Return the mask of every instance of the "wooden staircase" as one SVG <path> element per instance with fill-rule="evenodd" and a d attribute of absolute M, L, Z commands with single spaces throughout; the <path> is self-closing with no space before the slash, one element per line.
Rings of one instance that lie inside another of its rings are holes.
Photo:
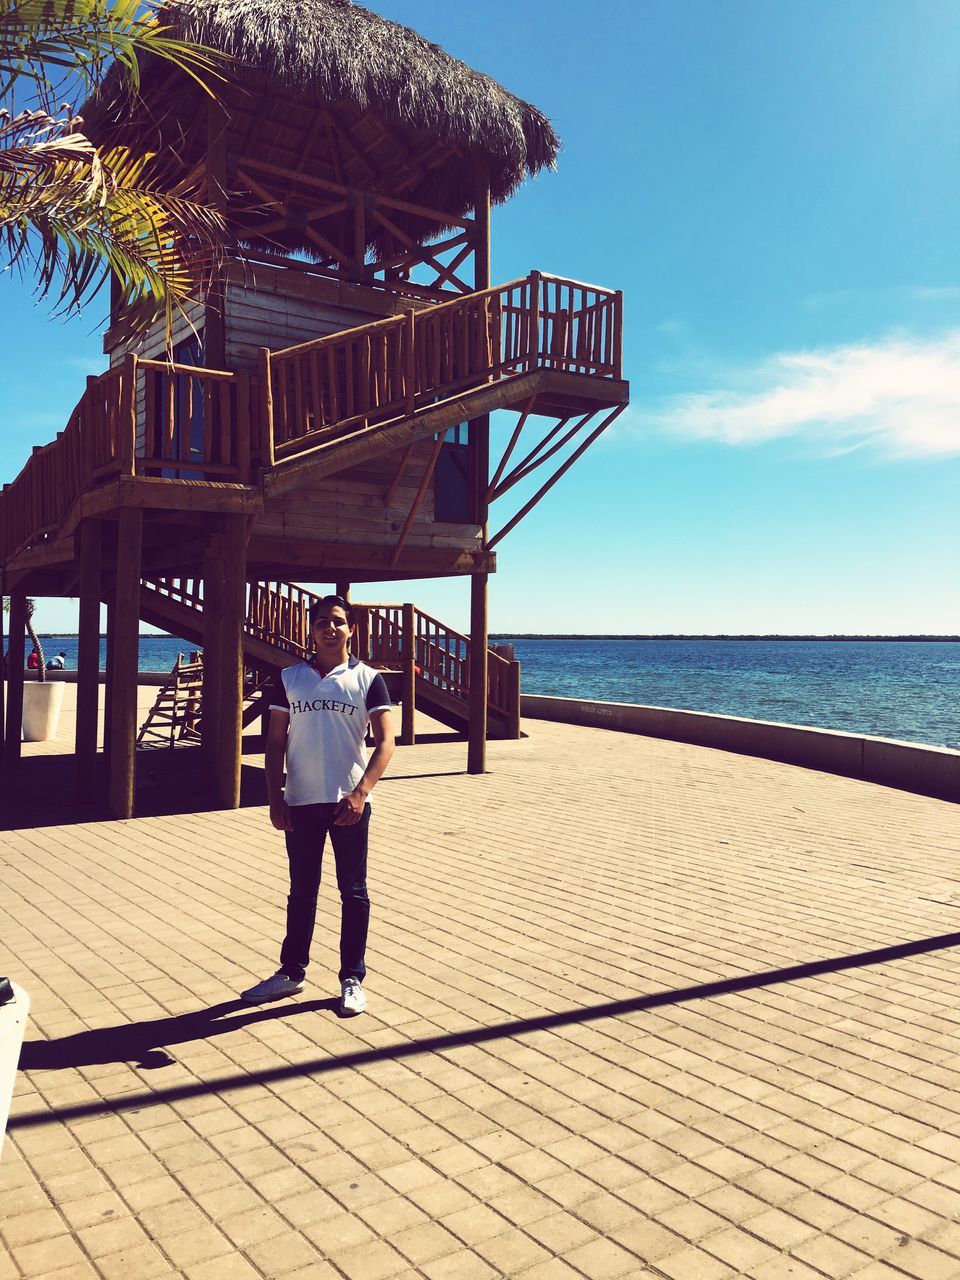
<path fill-rule="evenodd" d="M 469 724 L 470 638 L 409 604 L 353 604 L 357 624 L 352 650 L 359 659 L 383 670 L 393 700 L 400 703 L 404 710 L 402 740 L 411 741 L 414 706 L 456 731 L 465 733 Z M 248 583 L 246 615 L 243 626 L 244 663 L 261 676 L 269 676 L 310 654 L 309 611 L 319 595 L 288 582 Z M 140 587 L 140 619 L 201 646 L 204 632 L 202 585 L 193 578 L 144 578 Z M 520 738 L 519 707 L 519 664 L 490 649 L 488 655 L 488 736 L 492 738 Z"/>

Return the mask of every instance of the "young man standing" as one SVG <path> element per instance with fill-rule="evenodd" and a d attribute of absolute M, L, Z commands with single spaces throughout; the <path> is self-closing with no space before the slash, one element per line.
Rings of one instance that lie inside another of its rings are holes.
<path fill-rule="evenodd" d="M 354 629 L 352 608 L 341 596 L 332 595 L 315 602 L 309 619 L 314 652 L 310 660 L 286 668 L 277 680 L 271 698 L 266 753 L 266 775 L 271 824 L 285 832 L 290 878 L 285 934 L 278 972 L 242 993 L 243 999 L 254 1004 L 302 992 L 314 927 L 324 842 L 330 832 L 341 904 L 340 971 L 342 1013 L 361 1014 L 367 1005 L 362 985 L 369 914 L 366 873 L 370 791 L 382 775 L 394 751 L 390 698 L 382 675 L 350 656 L 350 642 Z M 365 741 L 368 722 L 376 745 L 369 761 L 365 761 Z M 288 777 L 283 788 L 284 758 Z"/>

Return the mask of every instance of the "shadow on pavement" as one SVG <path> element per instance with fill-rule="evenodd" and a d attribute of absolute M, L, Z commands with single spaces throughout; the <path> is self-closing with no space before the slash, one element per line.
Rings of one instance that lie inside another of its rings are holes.
<path fill-rule="evenodd" d="M 110 820 L 107 804 L 107 767 L 102 753 L 98 758 L 94 792 L 77 796 L 74 757 L 70 755 L 49 755 L 24 758 L 18 765 L 0 770 L 0 830 L 21 830 Z M 137 753 L 136 782 L 136 818 L 215 811 L 223 807 L 211 800 L 205 760 L 199 747 L 185 747 L 172 750 L 150 750 Z M 241 765 L 241 808 L 266 804 L 265 778 L 260 764 Z"/>
<path fill-rule="evenodd" d="M 960 933 L 955 932 L 839 957 L 833 957 L 754 974 L 745 974 L 674 990 L 667 990 L 571 1010 L 515 1020 L 312 1060 L 170 1088 L 126 1094 L 113 1099 L 12 1116 L 7 1124 L 10 1130 L 32 1128 L 104 1113 L 118 1113 L 156 1103 L 169 1103 L 211 1092 L 220 1093 L 249 1086 L 252 1081 L 271 1082 L 358 1067 L 584 1023 L 608 1017 L 621 1017 L 658 1008 L 727 995 L 908 958 L 960 945 Z M 163 1046 L 218 1035 L 272 1016 L 294 1016 L 336 1006 L 335 1000 L 273 1006 L 223 1021 L 229 1013 L 250 1008 L 236 1000 L 180 1016 L 86 1032 L 57 1041 L 28 1041 L 23 1047 L 19 1066 L 25 1070 L 53 1070 L 117 1061 L 137 1061 L 146 1069 L 169 1065 L 173 1060 Z"/>

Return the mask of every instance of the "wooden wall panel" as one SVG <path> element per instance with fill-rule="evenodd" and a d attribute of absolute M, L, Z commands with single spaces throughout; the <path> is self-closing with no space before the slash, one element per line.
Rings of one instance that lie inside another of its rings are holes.
<path fill-rule="evenodd" d="M 356 298 L 357 291 L 346 301 L 336 296 L 319 296 L 303 288 L 304 283 L 291 272 L 259 271 L 242 280 L 232 279 L 227 284 L 226 307 L 227 364 L 231 368 L 252 368 L 256 366 L 258 349 L 265 346 L 277 350 L 365 324 L 383 318 L 383 310 Z"/>
<path fill-rule="evenodd" d="M 417 442 L 388 508 L 382 501 L 396 474 L 401 455 L 400 451 L 369 461 L 336 475 L 265 501 L 265 509 L 256 522 L 255 537 L 279 537 L 390 546 L 395 545 L 412 504 L 433 448 L 433 439 Z M 474 551 L 480 548 L 481 529 L 475 524 L 438 523 L 434 521 L 434 489 L 432 479 L 407 538 L 408 547 L 444 547 Z"/>
<path fill-rule="evenodd" d="M 127 353 L 132 351 L 142 358 L 164 359 L 166 355 L 165 326 L 162 319 L 155 322 L 141 340 L 120 343 L 109 351 L 110 368 L 121 366 Z M 181 343 L 195 336 L 193 325 L 198 333 L 203 329 L 204 310 L 201 302 L 191 302 L 186 306 L 184 315 L 179 314 L 174 318 L 172 329 L 172 343 L 174 348 Z M 138 378 L 137 401 L 137 428 L 135 452 L 141 458 L 144 454 L 145 418 L 145 380 L 142 375 Z"/>

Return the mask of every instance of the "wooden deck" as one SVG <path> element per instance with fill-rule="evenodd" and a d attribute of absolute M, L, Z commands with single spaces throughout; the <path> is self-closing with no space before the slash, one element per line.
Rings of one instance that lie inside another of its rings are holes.
<path fill-rule="evenodd" d="M 282 1280 L 305 1276 L 393 1280 L 635 1280 L 830 1280 L 949 1280 L 960 1273 L 960 1099 L 956 890 L 960 861 L 955 806 L 851 780 L 683 744 L 531 720 L 529 740 L 490 744 L 490 774 L 467 777 L 461 744 L 429 741 L 399 751 L 373 799 L 369 1013 L 347 1022 L 333 1013 L 339 904 L 331 881 L 322 888 L 311 983 L 300 998 L 251 1010 L 235 993 L 275 967 L 285 890 L 283 848 L 262 807 L 111 822 L 80 821 L 69 796 L 53 789 L 30 829 L 1 833 L 0 968 L 32 993 L 32 1015 L 0 1177 L 0 1269 L 15 1280 L 45 1277 Z"/>
<path fill-rule="evenodd" d="M 83 518 L 115 518 L 123 508 L 137 508 L 169 526 L 145 548 L 148 569 L 164 557 L 182 571 L 189 569 L 193 520 L 200 514 L 240 515 L 252 521 L 250 559 L 278 565 L 289 542 L 289 567 L 304 569 L 306 556 L 326 571 L 366 564 L 368 577 L 491 571 L 491 543 L 478 528 L 452 528 L 444 546 L 433 535 L 426 545 L 411 534 L 446 429 L 501 409 L 515 410 L 529 433 L 538 417 L 556 418 L 558 424 L 529 451 L 522 477 L 502 476 L 493 500 L 554 455 L 556 434 L 581 451 L 626 405 L 629 391 L 621 372 L 622 295 L 535 272 L 521 280 L 278 351 L 262 349 L 259 370 L 215 370 L 126 356 L 123 364 L 89 382 L 63 433 L 35 451 L 17 478 L 0 492 L 0 560 L 11 577 L 43 569 L 45 591 L 66 594 L 74 555 L 73 534 Z M 373 549 L 364 523 L 279 538 L 270 506 L 285 494 L 391 453 L 398 455 L 380 490 L 385 502 L 397 498 L 400 533 Z M 412 464 L 410 450 L 422 440 L 431 444 Z M 563 464 L 542 489 L 544 493 L 570 464 Z M 183 422 L 202 422 L 202 439 Z"/>

